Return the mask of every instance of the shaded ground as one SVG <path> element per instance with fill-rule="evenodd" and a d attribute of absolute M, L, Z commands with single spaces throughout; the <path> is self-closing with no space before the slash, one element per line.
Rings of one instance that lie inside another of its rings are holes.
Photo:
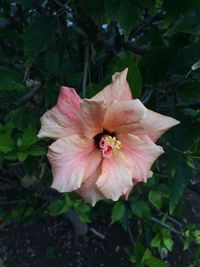
<path fill-rule="evenodd" d="M 101 222 L 101 225 L 94 227 L 97 231 L 106 236 L 104 240 L 99 238 L 90 231 L 85 237 L 77 236 L 69 223 L 52 218 L 41 222 L 37 222 L 32 225 L 17 224 L 4 227 L 0 232 L 0 258 L 3 260 L 5 267 L 63 267 L 67 266 L 78 267 L 87 267 L 102 266 L 109 267 L 114 266 L 118 267 L 127 266 L 131 266 L 126 257 L 122 246 L 129 244 L 129 241 L 120 227 L 114 226 L 107 228 L 107 223 Z"/>
<path fill-rule="evenodd" d="M 131 244 L 128 236 L 119 225 L 112 225 L 110 228 L 108 222 L 101 219 L 90 226 L 94 229 L 106 237 L 103 240 L 91 231 L 85 236 L 77 236 L 74 231 L 70 223 L 62 218 L 47 218 L 44 220 L 39 220 L 32 224 L 22 224 L 22 223 L 3 226 L 0 225 L 0 267 L 87 267 L 125 267 L 134 266 L 129 261 L 124 251 L 124 246 Z M 188 204 L 188 217 L 186 220 L 190 223 L 195 223 L 200 225 L 200 194 L 189 188 L 186 192 L 185 197 Z M 169 256 L 170 267 L 187 267 L 192 260 L 192 252 L 187 251 L 183 252 L 181 243 L 179 237 L 177 237 L 173 251 Z"/>

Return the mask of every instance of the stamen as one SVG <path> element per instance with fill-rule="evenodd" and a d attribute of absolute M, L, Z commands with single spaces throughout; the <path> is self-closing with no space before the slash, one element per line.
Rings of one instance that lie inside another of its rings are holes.
<path fill-rule="evenodd" d="M 99 146 L 101 150 L 103 157 L 108 158 L 110 158 L 117 149 L 118 151 L 121 147 L 121 143 L 120 141 L 115 138 L 117 137 L 113 137 L 109 135 L 103 135 L 100 140 L 99 142 Z"/>

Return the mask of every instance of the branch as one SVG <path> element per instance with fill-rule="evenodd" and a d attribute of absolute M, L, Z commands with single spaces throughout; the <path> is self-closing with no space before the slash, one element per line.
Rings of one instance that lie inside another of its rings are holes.
<path fill-rule="evenodd" d="M 27 81 L 29 82 L 28 87 L 29 87 L 33 86 L 32 90 L 28 93 L 15 103 L 16 106 L 19 106 L 23 104 L 27 101 L 31 99 L 41 87 L 43 83 L 39 81 Z"/>
<path fill-rule="evenodd" d="M 89 46 L 88 42 L 85 43 L 84 54 L 84 64 L 83 77 L 82 92 L 82 97 L 84 98 L 86 97 L 86 93 L 87 79 L 88 70 L 89 56 Z"/>
<path fill-rule="evenodd" d="M 147 47 L 138 45 L 135 41 L 130 41 L 128 42 L 122 41 L 121 44 L 124 49 L 129 50 L 135 53 L 135 54 L 142 55 L 146 54 L 149 50 Z"/>
<path fill-rule="evenodd" d="M 193 109 L 197 108 L 196 109 L 200 108 L 200 101 L 194 101 L 196 102 L 188 103 L 179 103 L 175 104 L 176 107 L 185 108 L 195 108 Z"/>
<path fill-rule="evenodd" d="M 159 12 L 159 13 L 153 15 L 145 19 L 140 23 L 132 30 L 131 35 L 130 33 L 131 38 L 135 37 L 141 33 L 145 33 L 143 32 L 146 31 L 147 27 L 148 29 L 150 25 L 151 26 L 154 22 L 162 20 L 164 17 L 164 16 L 163 12 Z"/>
<path fill-rule="evenodd" d="M 79 216 L 75 210 L 74 209 L 70 209 L 64 216 L 72 225 L 77 235 L 85 235 L 87 233 L 88 229 L 87 224 L 86 224 L 81 221 L 80 220 Z"/>

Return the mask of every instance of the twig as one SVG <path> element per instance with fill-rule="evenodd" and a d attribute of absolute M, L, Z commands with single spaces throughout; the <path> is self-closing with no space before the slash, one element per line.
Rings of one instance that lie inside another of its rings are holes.
<path fill-rule="evenodd" d="M 165 223 L 154 217 L 149 218 L 152 219 L 150 220 L 166 228 L 171 230 L 173 232 L 179 235 L 183 236 L 183 233 L 175 229 L 166 223 Z"/>
<path fill-rule="evenodd" d="M 22 202 L 22 200 L 17 200 L 19 201 L 16 200 L 14 201 L 0 201 L 0 204 L 3 205 L 16 204 Z"/>
<path fill-rule="evenodd" d="M 101 239 L 105 239 L 105 235 L 104 235 L 100 233 L 96 230 L 94 228 L 90 227 L 89 230 Z"/>
<path fill-rule="evenodd" d="M 154 88 L 149 88 L 148 91 L 145 92 L 141 97 L 141 101 L 144 105 L 145 104 L 148 102 L 152 95 L 154 90 L 152 89 Z"/>
<path fill-rule="evenodd" d="M 130 239 L 134 247 L 135 243 L 131 230 L 129 226 L 128 227 L 128 231 Z"/>
<path fill-rule="evenodd" d="M 29 93 L 24 96 L 18 101 L 14 104 L 17 106 L 21 106 L 20 105 L 24 104 L 24 102 L 25 102 L 33 97 L 37 91 L 41 88 L 42 84 L 42 82 L 38 81 L 34 81 L 34 84 L 32 89 Z"/>
<path fill-rule="evenodd" d="M 163 140 L 159 141 L 162 143 L 163 143 L 171 149 L 176 152 L 180 154 L 185 155 L 188 153 L 184 151 L 182 151 L 180 150 L 175 147 L 168 142 L 167 142 Z"/>
<path fill-rule="evenodd" d="M 89 43 L 87 42 L 85 43 L 84 58 L 84 63 L 83 78 L 82 91 L 82 95 L 85 99 L 86 96 L 86 92 L 87 80 L 88 71 L 89 55 Z"/>
<path fill-rule="evenodd" d="M 182 233 L 183 233 L 183 227 L 181 223 L 167 214 L 161 211 L 159 211 L 159 213 L 165 216 L 166 216 L 167 219 L 173 222 L 178 225 Z"/>
<path fill-rule="evenodd" d="M 74 14 L 74 12 L 66 6 L 68 6 L 68 4 L 72 1 L 70 0 L 66 2 L 68 3 L 63 4 L 59 1 L 58 0 L 54 0 L 54 2 L 60 6 L 61 8 L 58 12 L 58 13 L 63 9 L 72 14 L 73 16 Z"/>

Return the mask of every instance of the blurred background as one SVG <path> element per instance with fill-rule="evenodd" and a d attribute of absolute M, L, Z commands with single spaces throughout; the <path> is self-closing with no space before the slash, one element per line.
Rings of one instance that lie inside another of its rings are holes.
<path fill-rule="evenodd" d="M 200 0 L 67 0 L 35 0 L 1 0 L 0 5 L 0 182 L 0 267 L 94 267 L 128 266 L 143 267 L 200 267 L 200 173 L 199 168 L 200 150 L 199 146 L 200 130 Z M 60 86 L 64 85 L 75 88 L 81 97 L 90 98 L 110 82 L 113 73 L 129 68 L 128 80 L 134 98 L 139 98 L 148 108 L 180 120 L 181 124 L 165 134 L 159 142 L 166 152 L 153 167 L 154 175 L 146 184 L 136 186 L 127 202 L 122 199 L 116 202 L 102 201 L 93 208 L 84 202 L 75 193 L 59 194 L 50 188 L 52 178 L 50 168 L 46 155 L 50 140 L 38 140 L 37 133 L 40 127 L 40 118 L 45 111 L 55 105 Z"/>

